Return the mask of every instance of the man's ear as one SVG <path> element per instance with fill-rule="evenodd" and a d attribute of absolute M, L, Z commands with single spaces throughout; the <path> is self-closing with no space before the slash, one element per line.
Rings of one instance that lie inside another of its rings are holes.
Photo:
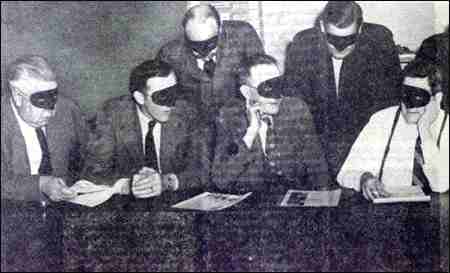
<path fill-rule="evenodd" d="M 140 105 L 143 105 L 145 101 L 145 97 L 144 96 L 141 92 L 137 91 L 135 91 L 133 92 L 133 96 L 134 100 Z"/>

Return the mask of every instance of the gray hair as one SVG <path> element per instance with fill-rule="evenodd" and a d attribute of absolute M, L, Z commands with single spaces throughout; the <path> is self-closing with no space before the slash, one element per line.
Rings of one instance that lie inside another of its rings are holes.
<path fill-rule="evenodd" d="M 9 64 L 7 68 L 6 75 L 8 81 L 15 81 L 19 79 L 24 76 L 27 76 L 36 79 L 47 81 L 56 81 L 56 76 L 45 58 L 41 56 L 35 55 L 27 55 L 20 57 L 10 64 Z"/>

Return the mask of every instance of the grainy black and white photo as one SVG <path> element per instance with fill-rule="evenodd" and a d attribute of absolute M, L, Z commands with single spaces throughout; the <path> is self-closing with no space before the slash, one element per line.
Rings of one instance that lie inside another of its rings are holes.
<path fill-rule="evenodd" d="M 449 272 L 449 1 L 1 1 L 1 272 L 353 272 Z"/>

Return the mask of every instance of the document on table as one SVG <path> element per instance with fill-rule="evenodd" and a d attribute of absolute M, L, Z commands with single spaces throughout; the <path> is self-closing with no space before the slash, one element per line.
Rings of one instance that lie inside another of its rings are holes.
<path fill-rule="evenodd" d="M 124 183 L 128 183 L 129 179 L 125 178 L 123 179 L 119 179 L 113 186 L 101 185 L 97 185 L 91 182 L 85 180 L 81 180 L 75 183 L 71 188 L 73 190 L 79 195 L 73 199 L 67 201 L 69 202 L 90 207 L 94 207 L 99 205 L 105 202 L 111 198 L 115 193 L 120 193 L 121 187 Z"/>
<path fill-rule="evenodd" d="M 282 207 L 334 207 L 338 206 L 340 198 L 341 192 L 340 188 L 339 190 L 327 191 L 307 191 L 293 190 L 289 190 L 284 197 L 280 205 Z"/>
<path fill-rule="evenodd" d="M 404 186 L 400 187 L 386 187 L 386 191 L 392 195 L 386 198 L 378 198 L 373 200 L 373 203 L 378 204 L 387 203 L 410 202 L 429 202 L 431 199 L 431 197 L 426 195 L 425 194 L 420 186 Z"/>
<path fill-rule="evenodd" d="M 251 195 L 252 193 L 250 192 L 246 194 L 242 195 L 221 194 L 217 193 L 204 192 L 204 193 L 198 195 L 192 198 L 174 205 L 172 208 L 185 209 L 191 210 L 212 211 L 218 211 L 233 206 L 242 201 Z"/>

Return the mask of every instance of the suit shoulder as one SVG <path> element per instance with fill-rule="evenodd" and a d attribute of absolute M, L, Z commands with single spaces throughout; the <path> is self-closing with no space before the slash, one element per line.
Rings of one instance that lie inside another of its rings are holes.
<path fill-rule="evenodd" d="M 364 31 L 371 37 L 375 39 L 385 38 L 392 39 L 393 39 L 393 35 L 392 31 L 385 26 L 383 25 L 371 23 L 364 23 Z"/>
<path fill-rule="evenodd" d="M 100 110 L 101 112 L 110 113 L 116 112 L 120 112 L 124 109 L 128 109 L 134 105 L 134 103 L 132 99 L 129 95 L 123 95 L 123 96 L 112 98 L 106 101 L 101 105 Z"/>
<path fill-rule="evenodd" d="M 317 40 L 319 37 L 319 30 L 316 28 L 310 28 L 299 32 L 294 36 L 293 41 L 294 43 L 309 42 L 307 41 Z"/>
<path fill-rule="evenodd" d="M 244 21 L 236 20 L 225 20 L 227 21 L 223 21 L 223 28 L 235 29 L 239 29 L 243 30 L 248 29 L 254 30 L 254 27 L 249 23 Z"/>
<path fill-rule="evenodd" d="M 295 97 L 287 97 L 284 99 L 284 103 L 283 103 L 285 108 L 291 111 L 300 111 L 304 112 L 305 111 L 309 111 L 309 109 L 308 105 L 303 99 Z"/>
<path fill-rule="evenodd" d="M 60 103 L 60 108 L 65 110 L 63 111 L 65 112 L 69 112 L 67 111 L 81 113 L 81 109 L 78 103 L 73 100 L 73 99 L 61 94 L 62 95 L 58 95 L 58 103 Z"/>

